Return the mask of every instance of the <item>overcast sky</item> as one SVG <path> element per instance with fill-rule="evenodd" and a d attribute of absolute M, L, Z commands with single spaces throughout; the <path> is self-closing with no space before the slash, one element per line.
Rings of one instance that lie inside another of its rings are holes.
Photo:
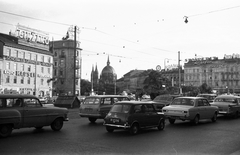
<path fill-rule="evenodd" d="M 15 30 L 17 24 L 44 31 L 49 33 L 50 38 L 54 38 L 54 40 L 60 40 L 66 33 L 70 25 L 78 26 L 80 29 L 80 39 L 82 51 L 82 79 L 90 79 L 90 74 L 93 66 L 98 66 L 99 75 L 107 63 L 108 54 L 110 59 L 110 65 L 114 68 L 119 79 L 131 70 L 137 69 L 141 70 L 156 69 L 157 64 L 164 68 L 164 64 L 169 65 L 178 63 L 178 51 L 180 51 L 181 64 L 183 64 L 185 59 L 192 58 L 196 55 L 199 57 L 211 57 L 216 56 L 222 59 L 225 54 L 231 55 L 234 53 L 240 54 L 240 0 L 67 0 L 16 0 L 0 0 L 0 33 L 8 33 Z M 188 23 L 184 22 L 184 16 L 188 17 Z"/>

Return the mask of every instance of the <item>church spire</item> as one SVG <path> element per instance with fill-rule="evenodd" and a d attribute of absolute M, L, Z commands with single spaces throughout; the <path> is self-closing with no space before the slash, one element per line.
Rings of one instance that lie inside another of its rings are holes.
<path fill-rule="evenodd" d="M 108 54 L 107 66 L 109 66 L 110 65 L 109 56 Z"/>

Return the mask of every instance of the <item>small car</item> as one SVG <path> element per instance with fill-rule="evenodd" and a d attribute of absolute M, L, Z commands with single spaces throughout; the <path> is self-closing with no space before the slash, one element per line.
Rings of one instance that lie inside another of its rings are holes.
<path fill-rule="evenodd" d="M 211 104 L 211 105 L 216 106 L 219 108 L 219 114 L 227 116 L 234 116 L 232 117 L 237 118 L 239 116 L 240 110 L 240 96 L 230 95 L 220 95 L 218 96 L 217 96 Z"/>
<path fill-rule="evenodd" d="M 87 117 L 91 123 L 93 123 L 98 119 L 104 119 L 110 110 L 114 103 L 118 102 L 119 101 L 128 101 L 130 100 L 128 96 L 122 95 L 96 95 L 94 96 L 87 96 L 81 104 L 79 108 L 79 116 L 82 117 Z"/>
<path fill-rule="evenodd" d="M 124 101 L 116 103 L 115 103 L 105 118 L 103 123 L 106 127 L 107 132 L 112 132 L 117 129 L 123 129 L 127 130 L 133 135 L 137 134 L 138 133 L 140 129 L 152 128 L 156 127 L 159 130 L 163 130 L 165 127 L 165 118 L 163 113 L 159 112 L 154 108 L 153 104 L 146 101 Z"/>
<path fill-rule="evenodd" d="M 188 120 L 192 121 L 195 125 L 197 125 L 201 119 L 210 119 L 213 121 L 211 122 L 216 122 L 218 113 L 218 107 L 214 106 L 211 106 L 206 98 L 202 97 L 177 97 L 179 98 L 175 98 L 171 104 L 169 106 L 163 107 L 162 111 L 169 120 L 170 124 L 174 124 L 175 120 L 184 120 L 182 121 Z"/>
<path fill-rule="evenodd" d="M 197 97 L 203 97 L 207 98 L 210 103 L 214 101 L 213 100 L 217 97 L 217 94 L 198 94 Z"/>
<path fill-rule="evenodd" d="M 162 108 L 166 106 L 170 105 L 170 104 L 176 97 L 180 97 L 182 95 L 174 95 L 166 94 L 164 95 L 159 95 L 153 99 L 155 100 L 151 101 L 153 102 L 155 107 L 158 111 L 162 111 Z"/>
<path fill-rule="evenodd" d="M 9 94 L 0 94 L 0 137 L 5 137 L 9 136 L 12 132 L 13 129 L 18 129 L 22 128 L 35 127 L 36 129 L 40 129 L 45 126 L 51 126 L 52 130 L 57 131 L 61 130 L 63 126 L 63 121 L 68 121 L 68 116 L 67 118 L 68 111 L 69 110 L 65 108 L 51 107 L 44 107 L 41 103 L 38 98 L 32 95 Z"/>

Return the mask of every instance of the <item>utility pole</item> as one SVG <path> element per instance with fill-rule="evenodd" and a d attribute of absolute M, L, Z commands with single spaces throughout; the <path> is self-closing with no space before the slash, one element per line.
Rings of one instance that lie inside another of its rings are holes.
<path fill-rule="evenodd" d="M 180 51 L 178 51 L 178 63 L 179 77 L 179 94 L 182 94 L 181 83 L 181 73 L 180 60 L 181 62 L 180 57 Z"/>

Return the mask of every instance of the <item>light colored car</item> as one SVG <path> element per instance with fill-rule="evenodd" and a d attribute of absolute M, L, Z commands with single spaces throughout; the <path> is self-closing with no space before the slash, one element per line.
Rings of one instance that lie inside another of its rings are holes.
<path fill-rule="evenodd" d="M 230 95 L 219 95 L 219 96 L 215 98 L 213 102 L 210 104 L 216 106 L 219 108 L 219 114 L 225 115 L 232 116 L 236 118 L 239 116 L 240 110 L 240 96 Z"/>
<path fill-rule="evenodd" d="M 36 129 L 40 129 L 45 126 L 51 126 L 52 130 L 57 131 L 61 130 L 63 126 L 63 121 L 68 121 L 68 116 L 67 118 L 68 111 L 69 110 L 65 108 L 51 107 L 44 107 L 41 103 L 38 98 L 32 95 L 23 95 L 15 94 L 17 95 L 10 94 L 8 95 L 4 94 L 0 94 L 0 135 L 1 137 L 5 137 L 9 136 L 12 132 L 13 129 L 18 129 L 22 128 L 35 127 Z"/>
<path fill-rule="evenodd" d="M 79 112 L 79 116 L 88 118 L 91 123 L 93 123 L 98 119 L 104 119 L 106 115 L 107 115 L 114 103 L 118 102 L 119 101 L 128 101 L 130 100 L 128 96 L 122 95 L 96 95 L 94 96 L 87 96 L 84 100 L 84 102 L 80 105 Z"/>
<path fill-rule="evenodd" d="M 193 123 L 197 125 L 201 119 L 211 119 L 213 123 L 214 122 L 217 120 L 218 109 L 219 108 L 215 106 L 211 106 L 206 98 L 200 97 L 177 97 L 179 98 L 175 98 L 171 104 L 169 106 L 163 107 L 162 111 L 169 120 L 170 124 L 174 124 L 175 120 L 184 120 L 182 121 L 189 120 L 193 122 Z"/>
<path fill-rule="evenodd" d="M 197 97 L 203 97 L 207 98 L 210 103 L 214 101 L 213 100 L 217 97 L 217 94 L 198 94 Z"/>
<path fill-rule="evenodd" d="M 106 125 L 106 129 L 108 132 L 112 132 L 115 130 L 120 129 L 124 129 L 129 131 L 133 135 L 138 133 L 140 129 L 154 128 L 158 128 L 158 130 L 163 130 L 165 126 L 165 118 L 163 113 L 157 111 L 154 107 L 152 103 L 143 101 L 122 101 L 124 102 L 119 102 L 114 104 L 107 116 L 105 117 L 104 122 L 105 127 Z"/>

